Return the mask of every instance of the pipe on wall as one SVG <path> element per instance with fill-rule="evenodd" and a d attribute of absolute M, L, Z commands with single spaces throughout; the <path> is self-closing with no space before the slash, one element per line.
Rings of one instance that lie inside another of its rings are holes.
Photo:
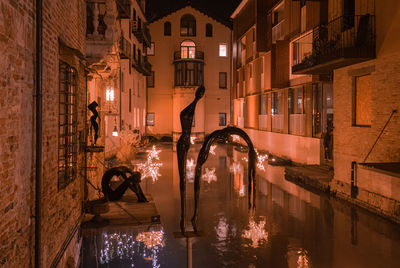
<path fill-rule="evenodd" d="M 42 212 L 41 203 L 41 191 L 42 169 L 42 0 L 36 0 L 36 45 L 35 68 L 36 69 L 35 76 L 35 83 L 36 109 L 35 113 L 36 123 L 36 133 L 35 172 L 35 257 L 34 255 L 35 268 L 41 268 L 41 210 Z"/>

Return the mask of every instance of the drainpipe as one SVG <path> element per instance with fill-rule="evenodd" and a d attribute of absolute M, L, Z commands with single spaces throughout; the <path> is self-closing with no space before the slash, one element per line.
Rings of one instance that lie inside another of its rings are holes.
<path fill-rule="evenodd" d="M 357 166 L 357 162 L 355 161 L 354 160 L 351 164 L 351 198 L 357 198 L 358 193 L 357 180 L 356 175 L 357 177 L 356 170 Z"/>
<path fill-rule="evenodd" d="M 36 93 L 35 91 L 36 99 L 36 156 L 35 179 L 35 262 L 35 268 L 41 268 L 41 210 L 42 212 L 41 203 L 41 198 L 42 162 L 42 0 L 36 0 L 36 68 L 35 81 Z"/>

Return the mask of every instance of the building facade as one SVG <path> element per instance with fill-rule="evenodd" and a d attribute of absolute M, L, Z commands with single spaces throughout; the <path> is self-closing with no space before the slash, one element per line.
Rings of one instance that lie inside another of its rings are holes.
<path fill-rule="evenodd" d="M 229 24 L 213 18 L 191 4 L 187 5 L 151 22 L 149 26 L 153 41 L 151 49 L 148 53 L 153 69 L 152 75 L 148 82 L 148 100 L 147 131 L 148 135 L 163 136 L 172 136 L 175 142 L 179 137 L 181 129 L 179 114 L 187 105 L 193 101 L 195 92 L 198 86 L 204 85 L 206 89 L 205 95 L 197 105 L 193 125 L 192 134 L 200 139 L 215 130 L 226 126 L 230 119 L 230 31 Z"/>
<path fill-rule="evenodd" d="M 144 11 L 145 7 L 145 1 L 120 1 L 112 0 L 108 1 L 87 1 L 87 26 L 86 37 L 87 43 L 86 50 L 90 71 L 88 81 L 88 103 L 94 101 L 98 102 L 101 121 L 99 144 L 104 145 L 106 154 L 114 154 L 124 141 L 132 136 L 139 140 L 145 133 L 146 99 L 147 101 L 146 76 L 151 75 L 151 67 L 147 59 L 146 52 L 151 40 Z"/>
<path fill-rule="evenodd" d="M 298 74 L 292 70 L 299 57 L 305 57 L 311 47 L 310 42 L 299 42 L 298 40 L 308 36 L 310 31 L 326 19 L 328 9 L 325 1 L 293 1 L 289 0 L 275 1 L 269 1 L 243 0 L 231 16 L 234 22 L 233 35 L 234 42 L 232 55 L 234 72 L 232 94 L 234 101 L 234 124 L 245 129 L 258 148 L 266 150 L 273 154 L 291 159 L 296 162 L 310 164 L 320 164 L 324 158 L 323 155 L 322 140 L 328 125 L 333 119 L 333 98 L 331 76 Z M 298 43 L 305 44 L 301 47 Z"/>

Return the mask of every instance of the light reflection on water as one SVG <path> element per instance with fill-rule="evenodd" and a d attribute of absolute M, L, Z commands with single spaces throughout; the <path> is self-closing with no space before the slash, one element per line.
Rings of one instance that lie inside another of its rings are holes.
<path fill-rule="evenodd" d="M 213 169 L 218 180 L 210 182 L 202 181 L 199 216 L 199 229 L 205 235 L 192 238 L 193 267 L 372 267 L 397 267 L 400 248 L 400 230 L 398 226 L 335 199 L 322 196 L 305 190 L 284 179 L 284 168 L 265 165 L 265 171 L 257 169 L 257 190 L 256 211 L 251 215 L 247 208 L 247 180 L 247 163 L 243 159 L 246 155 L 235 150 L 230 146 L 219 146 L 215 149 L 216 155 L 210 155 L 203 169 L 203 175 Z M 102 243 L 94 243 L 93 237 L 84 239 L 84 248 L 91 254 L 83 255 L 84 267 L 185 267 L 188 251 L 186 240 L 175 238 L 173 233 L 179 231 L 179 181 L 176 154 L 165 146 L 160 154 L 160 161 L 164 164 L 160 169 L 161 178 L 153 184 L 147 180 L 142 183 L 143 190 L 152 194 L 161 217 L 164 235 L 164 246 L 159 246 L 156 254 L 135 249 L 134 257 L 121 260 L 115 254 L 106 265 L 99 262 L 99 257 L 91 256 L 94 248 L 99 248 Z M 193 209 L 193 184 L 189 183 L 187 187 L 187 222 L 190 222 Z M 193 165 L 187 169 L 194 169 L 199 146 L 190 152 L 188 158 Z M 136 241 L 137 234 L 132 231 L 132 236 Z M 128 247 L 129 242 L 121 242 Z M 225 164 L 221 162 L 226 157 Z M 141 242 L 143 248 L 148 248 Z"/>

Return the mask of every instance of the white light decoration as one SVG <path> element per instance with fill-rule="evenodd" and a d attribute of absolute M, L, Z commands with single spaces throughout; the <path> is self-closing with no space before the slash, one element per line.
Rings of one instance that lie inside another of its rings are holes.
<path fill-rule="evenodd" d="M 211 145 L 210 148 L 210 153 L 213 155 L 217 154 L 215 152 L 215 150 L 217 146 L 218 145 Z"/>
<path fill-rule="evenodd" d="M 159 248 L 160 247 L 161 248 L 165 246 L 164 235 L 164 234 L 163 230 L 159 231 L 143 232 L 142 232 L 137 235 L 136 237 L 136 241 L 139 242 L 143 242 L 145 245 L 147 249 Z"/>
<path fill-rule="evenodd" d="M 236 162 L 234 162 L 230 167 L 230 172 L 235 174 L 239 174 L 243 172 L 243 167 L 240 163 Z"/>
<path fill-rule="evenodd" d="M 155 159 L 159 160 L 159 154 L 161 151 L 162 150 L 157 150 L 155 145 L 154 144 L 151 150 L 146 150 L 147 154 L 148 152 L 148 157 L 152 158 L 150 159 Z"/>
<path fill-rule="evenodd" d="M 305 250 L 300 250 L 297 252 L 299 255 L 297 261 L 298 268 L 308 268 L 309 266 L 309 260 L 307 255 L 307 251 Z"/>
<path fill-rule="evenodd" d="M 259 224 L 255 222 L 253 217 L 250 217 L 249 223 L 248 230 L 244 230 L 243 234 L 242 235 L 243 238 L 249 239 L 253 242 L 250 246 L 254 248 L 258 248 L 261 241 L 268 241 L 268 232 L 266 232 L 265 227 L 266 223 L 265 219 L 260 220 Z"/>
<path fill-rule="evenodd" d="M 112 87 L 107 87 L 106 90 L 106 101 L 114 101 L 115 97 L 114 99 L 114 88 Z"/>
<path fill-rule="evenodd" d="M 191 144 L 195 144 L 195 140 L 198 138 L 191 136 L 190 139 Z"/>
<path fill-rule="evenodd" d="M 241 185 L 240 187 L 239 194 L 240 197 L 244 197 L 245 195 L 245 185 Z"/>
<path fill-rule="evenodd" d="M 267 154 L 263 155 L 261 154 L 256 150 L 255 149 L 257 156 L 257 167 L 261 170 L 265 171 L 264 162 L 267 158 L 268 160 L 268 156 Z"/>
<path fill-rule="evenodd" d="M 213 181 L 217 181 L 217 177 L 215 173 L 216 169 L 214 168 L 211 169 L 205 168 L 205 172 L 202 176 L 202 180 L 203 180 L 209 183 L 209 184 Z"/>
<path fill-rule="evenodd" d="M 228 237 L 229 224 L 227 223 L 227 219 L 223 216 L 219 218 L 218 225 L 215 227 L 214 227 L 217 237 L 218 240 L 221 241 L 226 241 Z"/>
<path fill-rule="evenodd" d="M 246 157 L 242 157 L 242 160 L 246 162 L 248 162 L 248 158 Z"/>
<path fill-rule="evenodd" d="M 186 168 L 187 174 L 186 172 L 186 177 L 191 184 L 194 180 L 194 160 L 195 159 L 191 158 L 189 159 L 188 159 L 186 164 Z"/>
<path fill-rule="evenodd" d="M 232 135 L 232 140 L 235 142 L 239 142 L 240 140 L 240 136 L 236 135 Z"/>
<path fill-rule="evenodd" d="M 158 179 L 161 175 L 159 172 L 159 168 L 164 165 L 160 162 L 153 162 L 154 159 L 158 160 L 159 158 L 158 154 L 162 151 L 161 150 L 157 150 L 155 146 L 154 147 L 153 145 L 152 150 L 147 150 L 148 154 L 147 160 L 145 163 L 141 163 L 137 165 L 138 169 L 142 172 L 142 178 L 152 178 L 153 183 L 154 182 L 158 180 Z"/>

